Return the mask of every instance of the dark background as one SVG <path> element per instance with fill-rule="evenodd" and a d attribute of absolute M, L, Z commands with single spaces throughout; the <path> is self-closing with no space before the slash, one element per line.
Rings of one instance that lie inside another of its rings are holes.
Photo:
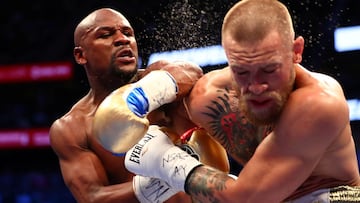
<path fill-rule="evenodd" d="M 0 130 L 36 128 L 48 128 L 55 119 L 66 113 L 75 102 L 87 93 L 89 87 L 83 68 L 74 63 L 72 52 L 73 46 L 73 32 L 78 22 L 93 10 L 102 7 L 111 7 L 123 13 L 134 27 L 142 60 L 140 68 L 146 67 L 148 58 L 151 53 L 155 52 L 220 44 L 220 31 L 222 19 L 226 12 L 236 1 L 224 0 L 191 0 L 169 1 L 162 0 L 150 1 L 140 0 L 124 1 L 120 0 L 116 1 L 89 0 L 85 1 L 30 1 L 8 0 L 2 2 L 0 9 L 1 28 L 0 35 L 0 65 L 69 61 L 73 64 L 75 73 L 73 78 L 61 81 L 31 82 L 11 84 L 0 84 Z M 345 94 L 348 99 L 360 97 L 359 81 L 357 73 L 359 66 L 360 51 L 354 51 L 343 53 L 337 53 L 334 49 L 333 33 L 335 28 L 353 25 L 360 25 L 360 0 L 308 0 L 300 1 L 284 1 L 293 17 L 296 34 L 305 37 L 305 47 L 303 65 L 312 70 L 326 73 L 338 79 L 344 88 Z M 0 202 L 74 202 L 71 195 L 65 187 L 62 181 L 56 156 L 49 147 L 32 149 L 0 149 L 1 166 L 0 171 Z M 359 144 L 360 126 L 358 121 L 351 121 L 355 141 Z M 215 68 L 223 67 L 224 65 L 209 67 L 203 67 L 205 72 Z"/>

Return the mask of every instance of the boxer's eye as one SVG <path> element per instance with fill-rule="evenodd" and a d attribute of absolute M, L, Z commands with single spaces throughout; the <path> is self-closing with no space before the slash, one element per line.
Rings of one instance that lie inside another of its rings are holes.
<path fill-rule="evenodd" d="M 127 36 L 129 37 L 134 36 L 134 34 L 133 30 L 129 28 L 126 28 L 122 30 L 122 33 Z"/>
<path fill-rule="evenodd" d="M 115 33 L 113 31 L 107 30 L 102 30 L 102 31 L 97 33 L 97 38 L 105 39 L 110 37 Z"/>
<path fill-rule="evenodd" d="M 245 76 L 249 74 L 249 71 L 239 71 L 235 73 L 240 76 Z"/>
<path fill-rule="evenodd" d="M 100 34 L 100 38 L 107 38 L 111 36 L 111 34 L 109 33 L 105 33 L 101 35 Z"/>
<path fill-rule="evenodd" d="M 278 64 L 270 64 L 272 65 L 268 65 L 262 69 L 264 73 L 273 73 L 281 66 Z"/>

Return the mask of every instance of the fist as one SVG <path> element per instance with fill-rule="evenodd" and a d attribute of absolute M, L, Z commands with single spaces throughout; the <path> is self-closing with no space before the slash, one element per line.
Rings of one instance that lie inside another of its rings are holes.
<path fill-rule="evenodd" d="M 181 61 L 169 62 L 164 60 L 160 60 L 152 64 L 147 68 L 146 68 L 144 73 L 142 74 L 145 75 L 154 70 L 164 70 L 170 73 L 177 83 L 178 89 L 177 99 L 181 99 L 182 98 L 189 93 L 193 86 L 197 81 L 201 77 L 203 76 L 203 72 L 202 70 L 197 64 L 185 61 Z"/>

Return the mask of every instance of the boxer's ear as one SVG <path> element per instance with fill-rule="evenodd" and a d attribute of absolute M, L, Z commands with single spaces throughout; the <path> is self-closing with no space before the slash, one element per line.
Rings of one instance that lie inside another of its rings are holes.
<path fill-rule="evenodd" d="M 74 48 L 73 53 L 75 60 L 79 65 L 83 65 L 87 63 L 87 61 L 82 47 L 80 46 L 78 46 Z"/>
<path fill-rule="evenodd" d="M 302 59 L 302 55 L 304 48 L 304 38 L 300 36 L 296 38 L 293 43 L 293 62 L 296 63 L 301 63 Z"/>

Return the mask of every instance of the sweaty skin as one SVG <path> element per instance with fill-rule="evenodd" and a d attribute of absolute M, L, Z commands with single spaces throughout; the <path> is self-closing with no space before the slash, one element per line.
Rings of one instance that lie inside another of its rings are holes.
<path fill-rule="evenodd" d="M 189 114 L 196 124 L 208 130 L 226 149 L 244 167 L 236 180 L 229 178 L 225 174 L 206 166 L 197 167 L 186 179 L 187 192 L 200 202 L 278 202 L 292 200 L 319 189 L 344 185 L 360 186 L 358 163 L 350 126 L 348 105 L 341 86 L 335 79 L 323 74 L 308 71 L 300 65 L 304 46 L 304 39 L 300 36 L 295 38 L 290 15 L 285 6 L 278 1 L 268 0 L 243 0 L 231 8 L 224 19 L 222 31 L 222 43 L 230 67 L 207 74 L 195 85 L 188 101 Z M 234 81 L 233 89 L 229 88 L 230 84 L 225 81 Z"/>
<path fill-rule="evenodd" d="M 236 102 L 236 97 L 233 89 L 227 89 L 220 81 L 230 81 L 230 68 L 226 68 L 205 74 L 194 87 L 188 101 L 190 115 L 197 125 L 202 126 L 211 131 L 216 131 L 212 135 L 221 142 L 224 147 L 239 164 L 244 164 L 244 168 L 241 172 L 236 182 L 223 175 L 222 178 L 213 178 L 217 172 L 205 167 L 198 167 L 188 181 L 190 194 L 205 202 L 214 198 L 222 202 L 232 202 L 240 200 L 255 202 L 269 198 L 269 202 L 277 202 L 276 199 L 293 199 L 318 189 L 331 187 L 339 185 L 359 185 L 359 178 L 353 140 L 351 136 L 350 126 L 346 122 L 348 117 L 330 116 L 329 113 L 336 114 L 342 111 L 345 116 L 347 112 L 346 102 L 339 84 L 333 78 L 317 73 L 312 73 L 296 64 L 296 90 L 289 100 L 286 109 L 287 119 L 282 119 L 277 125 L 278 127 L 271 131 L 271 127 L 265 128 L 265 126 L 256 127 L 243 117 L 237 120 L 235 115 L 239 115 L 240 111 Z M 305 119 L 307 123 L 319 122 L 320 118 L 316 118 L 312 112 L 317 105 L 323 109 L 325 104 L 328 112 L 324 115 L 334 119 L 324 123 L 307 124 L 307 129 L 300 125 Z M 296 102 L 297 108 L 288 106 L 297 100 L 304 101 L 304 97 L 310 100 L 305 100 L 303 106 L 299 106 L 300 102 Z M 319 159 L 313 159 L 320 153 L 327 154 Z M 336 125 L 343 125 L 340 131 L 334 133 L 334 128 L 340 128 Z M 329 129 L 328 122 L 332 122 L 333 128 Z M 284 190 L 291 186 L 294 191 Z M 290 112 L 292 108 L 298 109 L 294 112 Z M 255 153 L 258 142 L 261 143 Z M 256 140 L 252 133 L 258 135 Z M 235 133 L 227 133 L 231 126 L 230 131 Z M 235 131 L 239 129 L 246 129 L 242 131 Z M 283 191 L 281 196 L 278 191 Z M 196 104 L 196 108 L 190 108 Z M 227 125 L 221 125 L 224 121 Z M 306 149 L 306 155 L 302 152 Z M 228 195 L 225 199 L 223 194 Z M 314 101 L 315 97 L 320 97 Z M 213 112 L 223 112 L 218 114 Z M 224 188 L 219 187 L 221 184 Z"/>
<path fill-rule="evenodd" d="M 91 88 L 87 94 L 72 106 L 68 112 L 53 123 L 50 130 L 50 139 L 52 148 L 58 156 L 62 174 L 65 183 L 78 203 L 99 202 L 103 203 L 112 202 L 139 202 L 134 194 L 132 184 L 133 174 L 126 170 L 124 166 L 124 157 L 118 157 L 105 150 L 92 136 L 92 124 L 96 110 L 105 97 L 117 88 L 137 80 L 151 70 L 164 69 L 180 77 L 185 76 L 187 84 L 179 85 L 179 95 L 184 94 L 202 74 L 201 70 L 193 64 L 175 63 L 170 64 L 164 61 L 160 61 L 150 65 L 144 72 L 137 70 L 138 52 L 133 28 L 124 16 L 115 10 L 104 8 L 95 11 L 80 22 L 75 31 L 74 36 L 75 47 L 74 54 L 76 62 L 84 67 Z M 164 112 L 157 113 L 153 112 L 150 119 L 152 124 L 166 125 L 172 119 L 165 116 Z M 189 196 L 180 193 L 171 198 L 167 202 L 190 202 Z M 184 124 L 184 128 L 195 126 L 190 122 Z"/>

